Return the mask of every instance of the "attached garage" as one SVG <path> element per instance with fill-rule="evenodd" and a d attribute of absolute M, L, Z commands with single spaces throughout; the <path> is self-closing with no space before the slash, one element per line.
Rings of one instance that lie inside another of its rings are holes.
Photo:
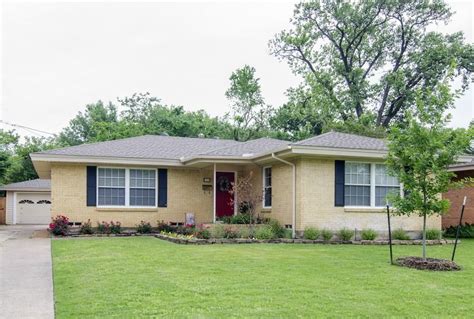
<path fill-rule="evenodd" d="M 50 180 L 40 179 L 10 184 L 8 185 L 0 186 L 0 190 L 6 191 L 6 205 L 5 214 L 6 224 L 48 224 L 51 219 L 51 193 Z"/>

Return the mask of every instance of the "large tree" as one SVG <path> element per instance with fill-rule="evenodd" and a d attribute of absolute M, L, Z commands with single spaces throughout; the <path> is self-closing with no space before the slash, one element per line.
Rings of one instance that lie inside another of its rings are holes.
<path fill-rule="evenodd" d="M 460 78 L 463 84 L 460 92 L 467 88 L 470 75 L 474 67 L 474 48 L 472 44 L 466 44 L 462 32 L 450 34 L 428 31 L 438 24 L 447 23 L 452 14 L 450 8 L 441 0 L 367 0 L 355 1 L 326 0 L 299 3 L 296 7 L 292 21 L 292 28 L 278 34 L 270 43 L 272 54 L 287 62 L 295 73 L 305 80 L 296 95 L 290 92 L 293 102 L 281 109 L 284 114 L 296 114 L 296 119 L 303 113 L 307 113 L 310 119 L 313 114 L 323 114 L 321 121 L 350 122 L 371 119 L 373 126 L 389 127 L 392 122 L 400 120 L 403 116 L 404 112 L 413 108 L 416 91 L 421 88 L 433 88 L 444 79 L 453 66 L 456 70 L 451 79 Z M 316 134 L 319 128 L 311 132 Z M 287 120 L 295 119 L 290 116 Z"/>
<path fill-rule="evenodd" d="M 260 79 L 255 76 L 256 69 L 250 66 L 247 65 L 234 71 L 230 77 L 230 87 L 226 92 L 226 96 L 232 103 L 232 108 L 229 116 L 234 126 L 233 130 L 234 140 L 246 141 L 257 136 L 268 129 L 269 125 L 268 121 L 270 117 L 271 109 L 265 102 L 261 92 Z"/>

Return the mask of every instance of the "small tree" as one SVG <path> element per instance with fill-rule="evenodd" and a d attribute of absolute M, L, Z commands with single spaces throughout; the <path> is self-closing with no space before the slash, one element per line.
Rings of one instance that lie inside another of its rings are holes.
<path fill-rule="evenodd" d="M 388 136 L 389 144 L 389 151 L 387 161 L 388 169 L 403 185 L 405 196 L 393 195 L 393 203 L 396 208 L 395 214 L 402 215 L 418 214 L 423 220 L 423 258 L 426 258 L 426 224 L 427 216 L 444 214 L 449 209 L 450 201 L 441 198 L 440 194 L 447 191 L 453 174 L 447 170 L 449 165 L 453 164 L 458 156 L 466 149 L 472 136 L 472 130 L 446 128 L 445 124 L 449 118 L 440 113 L 435 111 L 439 104 L 447 104 L 452 103 L 451 99 L 443 94 L 443 87 L 439 87 L 435 94 L 433 91 L 419 93 L 416 103 L 418 114 L 417 118 L 407 113 L 404 123 L 394 126 Z"/>
<path fill-rule="evenodd" d="M 263 192 L 256 190 L 253 184 L 253 173 L 251 170 L 248 175 L 238 178 L 237 182 L 233 183 L 229 192 L 230 194 L 234 195 L 230 205 L 236 205 L 240 208 L 244 206 L 250 218 L 249 225 L 252 225 L 256 220 L 256 208 L 258 204 L 262 202 L 263 198 Z"/>

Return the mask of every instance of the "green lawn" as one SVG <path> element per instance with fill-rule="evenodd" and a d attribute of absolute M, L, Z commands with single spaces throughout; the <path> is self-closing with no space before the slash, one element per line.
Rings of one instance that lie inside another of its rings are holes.
<path fill-rule="evenodd" d="M 57 318 L 88 317 L 112 317 L 123 318 L 146 317 L 187 318 L 232 318 L 253 317 L 257 318 L 336 317 L 473 317 L 474 310 L 474 240 L 465 240 L 458 248 L 458 263 L 464 267 L 463 271 L 445 273 L 414 270 L 393 266 L 388 263 L 388 246 L 258 244 L 250 245 L 226 245 L 192 246 L 178 245 L 148 237 L 79 240 L 53 240 L 54 284 Z M 433 257 L 449 258 L 453 247 L 449 246 L 428 247 L 428 254 Z M 421 246 L 394 246 L 394 255 L 399 256 L 421 253 Z"/>

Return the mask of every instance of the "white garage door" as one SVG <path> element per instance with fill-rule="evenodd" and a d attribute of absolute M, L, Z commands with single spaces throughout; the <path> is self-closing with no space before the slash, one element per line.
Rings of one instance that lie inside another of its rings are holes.
<path fill-rule="evenodd" d="M 46 224 L 50 223 L 51 217 L 51 197 L 50 193 L 17 193 L 16 212 L 16 224 Z"/>

